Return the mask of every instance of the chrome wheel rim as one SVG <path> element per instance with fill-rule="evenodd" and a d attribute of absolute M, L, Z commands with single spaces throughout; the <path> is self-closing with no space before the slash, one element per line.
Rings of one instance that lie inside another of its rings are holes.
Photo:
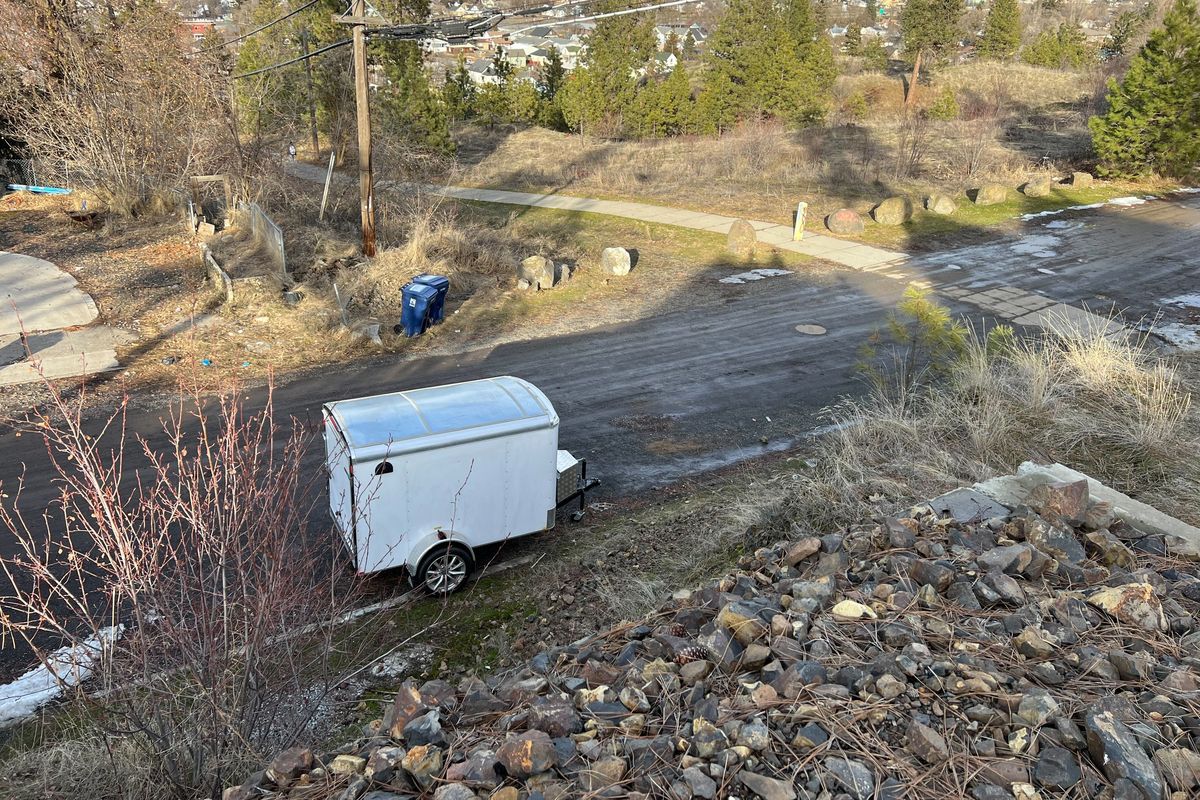
<path fill-rule="evenodd" d="M 453 591 L 459 587 L 467 575 L 467 567 L 466 560 L 458 553 L 446 553 L 436 557 L 430 562 L 425 575 L 425 585 L 432 592 L 445 594 Z"/>

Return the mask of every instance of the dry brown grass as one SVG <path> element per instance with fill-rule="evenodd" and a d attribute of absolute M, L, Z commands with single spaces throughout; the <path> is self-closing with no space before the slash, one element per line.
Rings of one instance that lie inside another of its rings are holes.
<path fill-rule="evenodd" d="M 856 93 L 867 99 L 868 117 L 860 123 L 794 131 L 773 123 L 750 123 L 721 138 L 687 137 L 661 141 L 629 142 L 584 139 L 541 129 L 489 131 L 464 129 L 461 153 L 469 164 L 463 178 L 472 185 L 648 200 L 661 204 L 789 223 L 797 200 L 808 200 L 814 221 L 840 206 L 866 207 L 891 194 L 920 195 L 934 188 L 955 193 L 986 179 L 1018 185 L 1046 168 L 1059 173 L 1086 164 L 1089 150 L 1086 121 L 1096 86 L 1092 76 L 1026 66 L 978 63 L 943 70 L 919 94 L 921 104 L 931 104 L 945 86 L 956 93 L 964 119 L 929 124 L 925 158 L 911 177 L 899 177 L 896 166 L 903 112 L 901 78 L 874 73 L 843 76 L 835 89 L 835 109 Z M 831 122 L 841 123 L 843 115 L 835 112 Z"/>
<path fill-rule="evenodd" d="M 1074 333 L 1018 344 L 1011 350 L 992 352 L 978 340 L 943 381 L 905 392 L 875 393 L 860 401 L 848 401 L 833 412 L 841 427 L 823 442 L 821 459 L 827 466 L 825 494 L 842 499 L 880 495 L 908 502 L 924 499 L 948 488 L 1012 471 L 1025 460 L 1059 461 L 1192 523 L 1199 522 L 1200 466 L 1192 455 L 1200 449 L 1200 409 L 1193 402 L 1196 387 L 1187 373 L 1140 341 L 1122 343 L 1083 333 Z M 814 511 L 812 498 L 801 492 L 792 499 L 792 515 L 801 521 Z"/>

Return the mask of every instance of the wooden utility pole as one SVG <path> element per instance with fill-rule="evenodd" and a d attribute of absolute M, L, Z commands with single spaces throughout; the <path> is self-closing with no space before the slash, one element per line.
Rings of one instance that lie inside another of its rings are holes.
<path fill-rule="evenodd" d="M 376 245 L 371 156 L 371 132 L 365 34 L 366 28 L 366 0 L 354 0 L 353 9 L 354 22 L 352 31 L 353 63 L 354 71 L 360 190 L 360 206 L 362 237 L 362 254 L 370 258 L 376 254 Z"/>
<path fill-rule="evenodd" d="M 317 118 L 317 108 L 309 54 L 308 43 L 308 31 L 304 28 L 300 34 L 300 40 L 306 73 L 310 120 L 311 144 L 314 158 L 318 158 L 320 153 Z"/>

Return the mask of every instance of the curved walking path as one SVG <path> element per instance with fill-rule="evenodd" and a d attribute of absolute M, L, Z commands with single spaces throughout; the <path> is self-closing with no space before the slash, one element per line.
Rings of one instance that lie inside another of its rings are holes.
<path fill-rule="evenodd" d="M 606 214 L 650 223 L 672 225 L 726 235 L 737 218 L 727 216 L 636 202 L 593 199 L 574 196 L 448 186 L 426 186 L 426 191 L 457 199 L 549 208 L 570 211 Z M 805 233 L 801 241 L 793 241 L 792 227 L 756 220 L 748 220 L 757 233 L 758 241 L 776 248 L 819 258 L 856 269 L 872 269 L 905 261 L 906 254 L 819 234 Z"/>
<path fill-rule="evenodd" d="M 654 224 L 671 225 L 726 235 L 737 218 L 728 216 L 631 201 L 606 200 L 567 195 L 427 184 L 420 187 L 423 191 L 453 199 L 602 214 Z M 756 231 L 758 241 L 776 248 L 827 260 L 853 269 L 874 270 L 907 260 L 906 254 L 819 234 L 806 233 L 801 241 L 793 241 L 792 227 L 757 220 L 747 220 Z M 285 169 L 301 179 L 323 183 L 326 171 L 314 165 L 297 162 L 285 162 Z M 356 177 L 343 173 L 334 173 L 334 179 L 340 182 L 354 181 Z M 387 188 L 385 183 L 376 184 L 377 189 Z"/>
<path fill-rule="evenodd" d="M 0 386 L 83 375 L 119 368 L 114 346 L 128 339 L 128 335 L 103 326 L 79 329 L 97 319 L 98 310 L 92 298 L 78 286 L 75 278 L 51 262 L 23 254 L 0 251 Z"/>

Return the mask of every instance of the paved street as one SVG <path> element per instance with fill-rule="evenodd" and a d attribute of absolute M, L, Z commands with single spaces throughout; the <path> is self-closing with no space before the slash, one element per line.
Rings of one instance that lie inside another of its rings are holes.
<path fill-rule="evenodd" d="M 1196 248 L 1200 197 L 1129 208 L 1112 208 L 1029 222 L 1028 236 L 1054 236 L 1055 241 L 1037 240 L 1041 255 L 1028 254 L 1029 241 L 1015 240 L 919 259 L 875 272 L 844 270 L 819 285 L 796 273 L 729 286 L 724 304 L 701 311 L 676 311 L 671 297 L 660 298 L 661 307 L 642 321 L 552 338 L 420 360 L 381 360 L 287 382 L 275 391 L 278 412 L 315 420 L 323 401 L 503 374 L 519 375 L 541 387 L 556 405 L 562 420 L 560 446 L 589 459 L 592 473 L 605 479 L 601 496 L 636 491 L 794 444 L 830 422 L 820 411 L 841 396 L 862 391 L 852 368 L 858 347 L 894 307 L 909 280 L 927 280 L 955 310 L 982 326 L 992 321 L 1024 317 L 1037 302 L 1115 306 L 1129 322 L 1173 308 L 1165 299 L 1200 291 L 1200 248 Z M 10 486 L 23 472 L 28 480 L 22 500 L 25 510 L 35 512 L 51 500 L 54 491 L 45 474 L 45 451 L 35 437 L 0 436 L 0 480 Z M 161 442 L 158 412 L 137 412 L 129 429 Z M 1018 306 L 993 289 L 1009 289 L 1038 300 Z M 812 323 L 828 329 L 825 335 L 806 335 L 795 328 Z M 308 462 L 316 470 L 321 455 L 314 450 Z M 263 392 L 252 392 L 251 403 L 262 400 Z"/>

